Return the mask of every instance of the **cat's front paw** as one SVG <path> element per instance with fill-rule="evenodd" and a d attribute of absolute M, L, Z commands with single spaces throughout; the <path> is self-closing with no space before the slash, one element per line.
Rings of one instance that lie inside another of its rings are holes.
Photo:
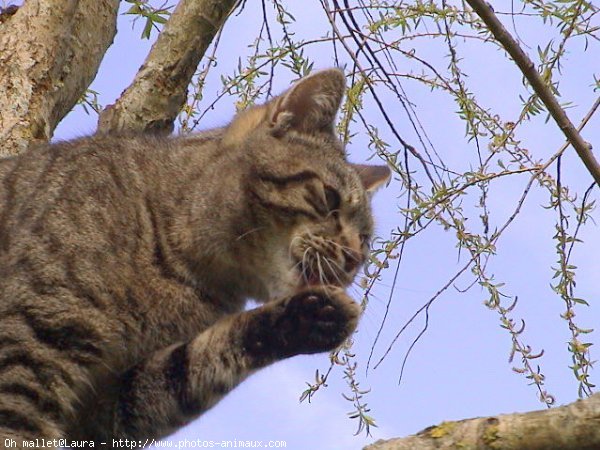
<path fill-rule="evenodd" d="M 277 359 L 300 354 L 309 354 L 323 352 L 335 349 L 355 330 L 360 312 L 360 306 L 349 297 L 341 288 L 333 286 L 321 286 L 308 289 L 290 297 L 264 306 L 256 310 L 248 331 L 246 348 L 260 359 L 269 355 Z"/>
<path fill-rule="evenodd" d="M 355 302 L 339 287 L 329 286 L 325 286 L 318 288 L 311 288 L 288 299 L 285 303 L 285 311 L 278 323 L 278 327 L 281 331 L 284 345 L 291 354 L 306 354 L 322 352 L 332 350 L 342 344 L 355 330 L 360 312 L 360 306 Z"/>

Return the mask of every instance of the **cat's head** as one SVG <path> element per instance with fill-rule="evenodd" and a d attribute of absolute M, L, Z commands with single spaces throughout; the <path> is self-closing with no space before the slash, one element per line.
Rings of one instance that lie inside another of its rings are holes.
<path fill-rule="evenodd" d="M 247 156 L 251 168 L 245 180 L 245 189 L 254 227 L 270 231 L 248 235 L 249 246 L 254 249 L 253 268 L 268 293 L 262 300 L 289 294 L 310 285 L 335 285 L 346 287 L 352 282 L 360 267 L 366 260 L 373 231 L 370 198 L 376 189 L 389 180 L 390 172 L 387 166 L 351 164 L 347 161 L 343 145 L 336 136 L 334 129 L 335 120 L 345 89 L 345 77 L 340 70 L 330 69 L 317 72 L 300 80 L 286 92 L 267 103 L 240 113 L 224 132 L 221 145 L 237 149 Z"/>

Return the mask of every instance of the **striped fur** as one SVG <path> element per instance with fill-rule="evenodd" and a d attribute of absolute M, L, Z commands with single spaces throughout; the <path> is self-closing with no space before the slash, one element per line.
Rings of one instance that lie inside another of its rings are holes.
<path fill-rule="evenodd" d="M 27 448 L 23 440 L 62 438 L 112 443 L 112 439 L 150 439 L 165 436 L 201 414 L 254 371 L 292 355 L 329 351 L 342 343 L 355 329 L 359 308 L 344 292 L 365 259 L 372 230 L 369 202 L 370 191 L 388 179 L 390 171 L 379 166 L 351 166 L 333 132 L 333 122 L 345 87 L 342 73 L 328 69 L 306 78 L 272 102 L 239 115 L 228 127 L 185 138 L 161 138 L 149 136 L 91 137 L 31 149 L 23 155 L 0 161 L 0 444 L 12 438 L 19 448 Z M 246 299 L 254 298 L 264 305 L 244 312 Z"/>

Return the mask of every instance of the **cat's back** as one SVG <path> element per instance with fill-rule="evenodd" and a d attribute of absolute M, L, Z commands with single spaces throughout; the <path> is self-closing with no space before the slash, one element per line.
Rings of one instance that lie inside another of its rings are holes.
<path fill-rule="evenodd" d="M 31 297 L 55 295 L 62 285 L 72 291 L 77 286 L 93 285 L 119 286 L 121 277 L 129 276 L 142 261 L 151 261 L 153 249 L 152 199 L 150 193 L 156 193 L 155 185 L 166 184 L 160 179 L 159 168 L 169 167 L 169 140 L 157 142 L 156 138 L 131 137 L 127 138 L 103 137 L 91 137 L 73 141 L 36 147 L 20 155 L 0 161 L 0 271 L 4 286 L 0 293 L 1 303 L 24 302 L 29 295 L 16 295 L 15 289 L 31 291 Z M 97 291 L 89 298 L 95 300 L 101 295 Z"/>
<path fill-rule="evenodd" d="M 0 305 L 23 304 L 43 298 L 46 303 L 65 297 L 76 297 L 73 304 L 88 302 L 91 306 L 103 308 L 135 301 L 131 290 L 147 288 L 150 278 L 170 278 L 166 267 L 169 247 L 166 237 L 169 222 L 187 194 L 186 189 L 198 163 L 194 158 L 212 145 L 200 139 L 192 139 L 189 146 L 185 140 L 150 136 L 94 136 L 71 141 L 35 147 L 17 156 L 0 161 L 0 285 Z"/>
<path fill-rule="evenodd" d="M 175 146 L 172 140 L 146 136 L 113 137 L 109 136 L 96 136 L 34 147 L 20 155 L 0 161 L 0 236 L 7 237 L 30 232 L 57 220 L 64 225 L 76 225 L 79 232 L 83 232 L 96 221 L 107 221 L 112 210 L 114 217 L 132 212 L 130 207 L 135 204 L 134 197 L 142 197 L 150 190 L 155 191 L 156 185 L 164 185 L 167 178 L 159 173 L 170 169 L 175 171 Z M 0 243 L 0 253 L 8 249 Z"/>
<path fill-rule="evenodd" d="M 177 288 L 184 294 L 191 290 L 169 275 L 164 268 L 165 254 L 162 248 L 162 224 L 167 216 L 158 206 L 157 195 L 181 181 L 185 158 L 179 158 L 176 141 L 151 137 L 93 137 L 33 148 L 18 156 L 0 161 L 0 328 L 10 331 L 11 340 L 30 343 L 30 353 L 39 351 L 60 361 L 65 356 L 64 365 L 74 371 L 93 365 L 100 360 L 130 357 L 138 344 L 121 345 L 144 336 L 152 346 L 163 320 L 173 320 L 168 314 L 156 307 L 149 306 L 157 292 Z M 127 348 L 126 352 L 116 356 L 115 348 Z M 149 321 L 155 323 L 154 327 L 146 326 Z"/>

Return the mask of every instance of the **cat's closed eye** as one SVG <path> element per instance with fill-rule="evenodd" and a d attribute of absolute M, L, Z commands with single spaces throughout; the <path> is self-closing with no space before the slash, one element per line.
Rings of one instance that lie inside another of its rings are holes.
<path fill-rule="evenodd" d="M 337 190 L 330 186 L 325 186 L 325 196 L 327 208 L 329 212 L 334 212 L 340 209 L 341 203 L 341 196 Z"/>

